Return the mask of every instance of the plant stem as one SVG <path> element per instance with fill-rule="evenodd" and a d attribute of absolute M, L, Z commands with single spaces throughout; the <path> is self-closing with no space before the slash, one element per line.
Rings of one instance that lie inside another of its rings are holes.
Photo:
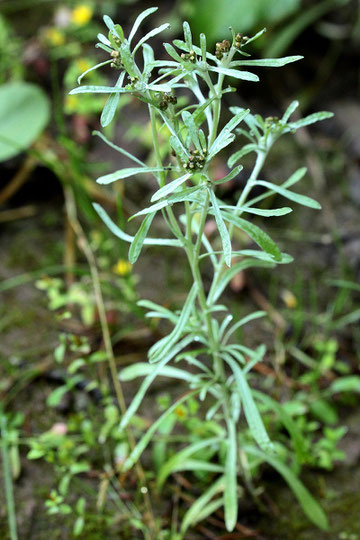
<path fill-rule="evenodd" d="M 9 528 L 10 536 L 11 540 L 18 540 L 16 518 L 15 503 L 14 499 L 12 478 L 10 461 L 9 459 L 7 439 L 7 423 L 5 415 L 1 413 L 1 440 L 2 454 L 4 477 L 5 489 L 5 493 L 8 517 L 9 524 Z"/>
<path fill-rule="evenodd" d="M 258 149 L 256 161 L 252 172 L 238 200 L 234 215 L 239 216 L 244 212 L 241 209 L 256 181 L 266 159 L 270 146 L 265 149 Z M 224 255 L 222 255 L 219 260 L 216 268 L 214 272 L 212 284 L 208 295 L 207 302 L 210 307 L 212 304 L 212 298 L 219 280 L 223 271 L 225 262 Z M 230 241 L 232 238 L 234 229 L 234 225 L 230 223 L 228 231 L 229 231 Z"/>
<path fill-rule="evenodd" d="M 100 322 L 105 349 L 108 359 L 111 376 L 120 410 L 123 416 L 126 412 L 126 405 L 122 388 L 118 375 L 114 353 L 112 345 L 110 332 L 106 316 L 105 306 L 101 288 L 100 278 L 95 257 L 81 225 L 77 217 L 76 207 L 72 189 L 68 186 L 64 188 L 67 215 L 70 223 L 76 235 L 79 247 L 83 252 L 89 265 Z M 150 527 L 155 532 L 155 522 L 153 514 L 151 502 L 146 482 L 145 474 L 140 462 L 138 461 L 136 465 L 136 471 L 143 489 L 141 490 L 150 521 Z M 135 440 L 131 430 L 128 427 L 127 432 L 128 439 L 131 448 L 135 448 Z"/>

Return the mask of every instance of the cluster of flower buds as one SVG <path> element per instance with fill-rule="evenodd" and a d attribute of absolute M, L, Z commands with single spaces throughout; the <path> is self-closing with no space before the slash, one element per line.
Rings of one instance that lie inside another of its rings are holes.
<path fill-rule="evenodd" d="M 113 50 L 110 55 L 113 60 L 110 65 L 113 68 L 120 69 L 122 68 L 122 64 L 120 51 Z"/>
<path fill-rule="evenodd" d="M 265 128 L 273 132 L 278 132 L 283 130 L 286 124 L 284 124 L 278 117 L 272 116 L 268 116 L 270 117 L 265 118 Z"/>
<path fill-rule="evenodd" d="M 183 53 L 181 54 L 181 58 L 186 61 L 188 61 L 192 63 L 196 63 L 196 55 L 194 50 L 190 50 L 188 54 L 187 53 Z"/>
<path fill-rule="evenodd" d="M 237 33 L 234 40 L 234 47 L 238 49 L 239 49 L 248 41 L 249 37 L 244 35 L 240 33 Z"/>
<path fill-rule="evenodd" d="M 173 104 L 174 106 L 177 102 L 177 97 L 171 94 L 164 93 L 161 101 L 160 102 L 159 106 L 161 110 L 165 110 L 167 109 L 169 104 Z"/>
<path fill-rule="evenodd" d="M 217 42 L 216 44 L 215 55 L 218 60 L 221 60 L 223 56 L 224 53 L 228 53 L 230 51 L 230 47 L 231 47 L 230 43 L 228 40 L 224 40 L 221 42 Z"/>
<path fill-rule="evenodd" d="M 193 170 L 198 169 L 200 170 L 204 168 L 207 152 L 207 151 L 204 147 L 201 154 L 198 150 L 194 150 L 189 153 L 191 154 L 189 158 L 189 159 L 185 165 L 185 169 L 189 171 L 195 171 Z"/>

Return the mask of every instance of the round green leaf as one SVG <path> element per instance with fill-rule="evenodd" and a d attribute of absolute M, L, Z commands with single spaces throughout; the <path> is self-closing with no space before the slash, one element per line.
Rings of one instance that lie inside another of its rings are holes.
<path fill-rule="evenodd" d="M 49 121 L 50 115 L 50 108 L 49 101 L 42 89 L 33 84 L 22 82 L 13 82 L 4 84 L 0 88 L 0 161 L 6 160 L 27 149 L 37 138 L 41 133 Z"/>

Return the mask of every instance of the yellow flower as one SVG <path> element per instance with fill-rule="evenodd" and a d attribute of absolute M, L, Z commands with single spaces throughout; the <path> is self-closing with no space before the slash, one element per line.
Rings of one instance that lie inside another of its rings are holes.
<path fill-rule="evenodd" d="M 63 33 L 59 30 L 56 28 L 48 28 L 45 33 L 45 39 L 51 44 L 55 46 L 60 46 L 64 44 L 65 42 L 65 37 Z"/>
<path fill-rule="evenodd" d="M 72 112 L 76 110 L 78 103 L 79 100 L 78 96 L 72 95 L 67 95 L 65 98 L 65 108 L 67 112 Z"/>
<path fill-rule="evenodd" d="M 128 275 L 131 271 L 132 265 L 128 261 L 121 259 L 119 259 L 115 266 L 113 268 L 113 272 L 121 276 Z"/>
<path fill-rule="evenodd" d="M 72 12 L 72 22 L 78 26 L 83 26 L 87 24 L 91 19 L 93 14 L 93 10 L 89 5 L 85 4 L 80 4 L 74 8 Z"/>
<path fill-rule="evenodd" d="M 80 73 L 82 73 L 89 69 L 91 66 L 91 64 L 86 60 L 82 59 L 78 59 L 76 62 L 76 65 Z"/>
<path fill-rule="evenodd" d="M 296 308 L 298 303 L 297 299 L 294 294 L 290 291 L 284 288 L 281 292 L 281 296 L 287 308 L 291 309 L 295 309 Z"/>

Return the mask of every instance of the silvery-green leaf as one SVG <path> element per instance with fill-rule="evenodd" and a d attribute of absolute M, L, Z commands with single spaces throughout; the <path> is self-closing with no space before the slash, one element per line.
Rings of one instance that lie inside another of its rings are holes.
<path fill-rule="evenodd" d="M 303 56 L 288 56 L 284 57 L 275 59 L 271 58 L 250 60 L 243 60 L 235 61 L 231 62 L 230 67 L 244 66 L 263 67 L 281 67 L 287 64 L 300 60 L 304 58 Z"/>
<path fill-rule="evenodd" d="M 153 7 L 145 10 L 141 13 L 139 15 L 136 19 L 131 31 L 129 35 L 128 42 L 130 46 L 132 39 L 139 28 L 143 20 L 151 14 L 157 11 L 159 7 Z"/>
<path fill-rule="evenodd" d="M 264 217 L 268 217 L 281 216 L 286 215 L 293 211 L 290 207 L 286 207 L 271 209 L 264 209 L 248 207 L 242 207 L 238 210 L 256 215 L 259 215 Z"/>
<path fill-rule="evenodd" d="M 184 21 L 183 26 L 185 41 L 188 48 L 191 49 L 192 47 L 192 36 L 190 27 L 187 21 Z"/>
<path fill-rule="evenodd" d="M 127 234 L 114 223 L 103 208 L 97 203 L 92 203 L 95 210 L 104 223 L 114 235 L 124 241 L 131 243 L 134 239 L 134 237 Z M 170 247 L 180 247 L 183 245 L 177 240 L 173 239 L 151 238 L 147 238 L 143 241 L 145 245 L 172 246 Z"/>
<path fill-rule="evenodd" d="M 183 162 L 187 161 L 189 156 L 188 155 L 187 151 L 182 143 L 177 136 L 173 135 L 170 138 L 170 144 L 173 149 L 175 153 Z"/>
<path fill-rule="evenodd" d="M 231 264 L 231 253 L 232 249 L 231 242 L 228 230 L 225 224 L 217 202 L 216 197 L 213 190 L 210 187 L 209 192 L 210 198 L 217 226 L 219 232 L 221 237 L 224 255 L 225 262 L 230 268 Z"/>
<path fill-rule="evenodd" d="M 153 370 L 149 371 L 149 373 L 141 384 L 139 389 L 130 404 L 120 423 L 119 430 L 125 429 L 131 419 L 138 409 L 148 389 L 154 380 L 169 361 L 192 341 L 192 337 L 187 336 L 174 347 L 172 351 L 165 356 L 160 362 L 153 366 Z"/>
<path fill-rule="evenodd" d="M 230 366 L 235 376 L 235 379 L 242 403 L 246 419 L 252 435 L 261 448 L 266 452 L 270 452 L 273 451 L 273 446 L 269 438 L 256 405 L 254 401 L 253 396 L 245 375 L 237 363 L 228 355 L 224 357 L 226 361 Z"/>
<path fill-rule="evenodd" d="M 251 152 L 255 152 L 258 150 L 258 146 L 259 145 L 250 143 L 251 144 L 244 145 L 242 149 L 232 154 L 228 160 L 228 166 L 231 167 L 240 159 Z"/>
<path fill-rule="evenodd" d="M 307 171 L 307 167 L 302 167 L 304 168 L 300 168 L 291 175 L 286 182 L 284 182 L 281 186 L 282 188 L 286 188 L 290 187 L 296 183 L 303 178 Z"/>
<path fill-rule="evenodd" d="M 113 182 L 118 180 L 123 179 L 139 174 L 160 172 L 164 172 L 164 168 L 150 167 L 135 167 L 131 168 L 127 168 L 121 169 L 112 173 L 99 177 L 96 181 L 100 184 L 109 184 Z"/>
<path fill-rule="evenodd" d="M 163 338 L 150 348 L 149 353 L 149 361 L 153 363 L 158 362 L 173 349 L 176 344 L 185 330 L 194 307 L 194 304 L 198 290 L 198 285 L 194 283 L 189 293 L 176 325 L 171 333 Z"/>
<path fill-rule="evenodd" d="M 100 33 L 99 34 L 98 32 L 97 37 L 99 41 L 100 42 L 109 47 L 111 46 L 111 42 L 109 41 L 107 37 Z"/>
<path fill-rule="evenodd" d="M 176 38 L 173 42 L 175 46 L 186 52 L 189 52 L 190 50 L 189 46 L 183 41 Z M 199 56 L 201 56 L 202 52 L 200 48 L 192 44 L 191 50 L 192 49 Z M 207 51 L 206 56 L 207 58 L 212 60 L 217 63 L 218 63 L 216 56 L 208 52 Z"/>
<path fill-rule="evenodd" d="M 112 62 L 112 59 L 105 61 L 94 66 L 88 69 L 79 76 L 77 80 L 78 84 L 80 84 L 80 82 L 84 76 L 90 72 L 95 70 L 99 68 Z"/>
<path fill-rule="evenodd" d="M 225 343 L 226 344 L 230 337 L 237 329 L 251 321 L 256 319 L 261 318 L 267 315 L 268 314 L 264 311 L 256 311 L 242 318 L 238 321 L 232 325 L 226 333 L 223 339 L 223 343 Z"/>
<path fill-rule="evenodd" d="M 302 127 L 310 125 L 319 121 L 320 121 L 331 118 L 335 115 L 331 112 L 323 111 L 315 113 L 314 113 L 298 121 L 289 123 L 290 128 L 294 129 L 298 129 Z"/>
<path fill-rule="evenodd" d="M 223 218 L 242 230 L 248 234 L 252 240 L 260 246 L 264 251 L 268 253 L 274 257 L 276 261 L 281 259 L 281 253 L 278 247 L 275 243 L 264 231 L 254 224 L 226 211 L 222 211 Z"/>
<path fill-rule="evenodd" d="M 170 310 L 161 305 L 155 303 L 149 300 L 141 300 L 137 302 L 138 307 L 143 307 L 146 309 L 155 311 L 157 314 L 157 316 L 162 316 L 162 318 L 165 318 L 169 320 L 170 320 L 175 326 L 177 322 L 179 317 L 173 312 Z M 145 315 L 148 316 L 148 314 Z"/>
<path fill-rule="evenodd" d="M 222 178 L 213 182 L 216 185 L 225 183 L 230 181 L 242 171 L 243 167 L 244 166 L 240 165 L 236 167 L 229 173 L 229 174 Z"/>
<path fill-rule="evenodd" d="M 233 531 L 237 522 L 238 507 L 237 492 L 237 445 L 236 430 L 234 422 L 232 419 L 228 419 L 227 422 L 228 433 L 226 458 L 225 465 L 225 477 L 224 500 L 225 522 L 226 528 L 229 532 Z"/>
<path fill-rule="evenodd" d="M 145 239 L 154 217 L 156 213 L 152 213 L 147 215 L 144 219 L 131 244 L 128 257 L 131 264 L 134 264 L 138 258 L 142 248 Z"/>
<path fill-rule="evenodd" d="M 245 119 L 249 112 L 249 109 L 242 109 L 234 115 L 234 116 L 225 126 L 221 131 L 217 137 L 209 150 L 209 159 L 219 152 L 223 148 L 229 144 L 234 140 L 234 135 L 231 133 L 243 119 Z"/>
<path fill-rule="evenodd" d="M 183 111 L 181 116 L 186 127 L 192 143 L 195 147 L 201 154 L 202 150 L 202 147 L 199 140 L 198 133 L 198 127 L 197 127 L 192 114 L 191 113 L 187 111 Z"/>
<path fill-rule="evenodd" d="M 305 513 L 314 524 L 324 530 L 328 530 L 328 521 L 324 512 L 320 506 L 305 487 L 286 464 L 281 461 L 275 456 L 262 451 L 255 447 L 246 444 L 243 449 L 246 453 L 261 459 L 269 464 L 281 474 L 290 487 L 294 494 L 297 498 Z"/>
<path fill-rule="evenodd" d="M 220 73 L 227 76 L 242 80 L 254 82 L 258 82 L 260 78 L 256 75 L 247 71 L 237 70 L 228 68 L 220 67 L 216 67 L 208 66 L 208 69 L 213 72 Z"/>
<path fill-rule="evenodd" d="M 96 45 L 95 43 L 95 48 L 99 48 L 111 54 L 113 50 L 113 49 L 106 45 L 102 43 L 97 43 Z"/>
<path fill-rule="evenodd" d="M 253 36 L 246 41 L 246 45 L 254 41 L 260 37 L 266 32 L 266 28 L 264 28 L 258 32 Z"/>
<path fill-rule="evenodd" d="M 107 100 L 103 109 L 100 120 L 102 127 L 105 127 L 110 124 L 114 117 L 120 98 L 120 94 L 111 94 Z M 122 87 L 125 75 L 125 71 L 121 73 L 116 84 L 117 87 Z"/>
<path fill-rule="evenodd" d="M 265 268 L 263 267 L 270 268 L 274 266 L 276 261 L 272 262 L 265 261 L 261 260 L 251 259 L 247 259 L 235 264 L 230 268 L 226 270 L 215 287 L 210 289 L 210 300 L 214 303 L 218 299 L 228 284 L 235 275 L 239 272 L 248 268 L 260 267 Z"/>
<path fill-rule="evenodd" d="M 263 181 L 257 181 L 257 184 L 266 187 L 271 190 L 276 192 L 285 197 L 299 204 L 315 209 L 321 209 L 321 205 L 318 202 L 311 198 L 288 190 L 282 187 L 269 182 Z"/>
<path fill-rule="evenodd" d="M 106 93 L 104 94 L 113 93 L 132 93 L 136 90 L 132 89 L 131 90 L 124 88 L 104 86 L 93 85 L 91 86 L 81 86 L 70 91 L 69 94 L 90 93 Z"/>
<path fill-rule="evenodd" d="M 175 454 L 163 464 L 159 471 L 157 479 L 157 485 L 160 490 L 167 478 L 167 477 L 175 471 L 180 470 L 181 464 L 192 456 L 208 446 L 218 446 L 221 439 L 214 437 L 195 442 L 187 446 Z"/>
<path fill-rule="evenodd" d="M 288 264 L 294 261 L 293 257 L 285 253 L 281 253 L 281 259 L 279 260 L 275 260 L 274 257 L 269 254 L 262 251 L 252 250 L 242 250 L 236 253 L 246 256 L 253 257 L 254 257 L 260 260 L 271 262 L 273 262 L 277 264 Z"/>
<path fill-rule="evenodd" d="M 211 487 L 201 494 L 201 495 L 196 501 L 192 503 L 191 507 L 187 511 L 184 516 L 181 523 L 181 534 L 184 535 L 189 527 L 195 524 L 204 517 L 209 513 L 203 511 L 211 505 L 209 511 L 214 512 L 214 504 L 216 505 L 215 508 L 221 506 L 223 501 L 222 499 L 213 501 L 213 497 L 217 494 L 223 492 L 225 488 L 225 480 L 223 476 L 213 483 Z"/>
<path fill-rule="evenodd" d="M 143 43 L 155 36 L 161 32 L 169 28 L 171 24 L 166 23 L 164 24 L 163 24 L 159 27 L 154 29 L 149 32 L 138 42 L 133 51 L 133 53 L 135 53 Z"/>
<path fill-rule="evenodd" d="M 104 15 L 103 18 L 105 24 L 112 34 L 120 39 L 121 39 L 121 37 L 118 33 L 114 23 L 110 17 L 106 15 Z"/>
<path fill-rule="evenodd" d="M 148 375 L 154 371 L 154 366 L 151 364 L 143 362 L 140 362 L 133 365 L 131 365 L 122 369 L 119 375 L 119 379 L 122 381 L 130 381 L 135 379 L 139 377 L 143 377 Z M 158 376 L 162 376 L 172 378 L 183 380 L 191 383 L 194 379 L 194 375 L 186 371 L 175 367 L 169 366 L 165 366 L 158 371 Z"/>
<path fill-rule="evenodd" d="M 154 193 L 151 199 L 151 203 L 167 196 L 172 193 L 180 186 L 184 183 L 185 183 L 187 179 L 191 177 L 191 173 L 188 173 L 167 184 L 158 190 Z"/>
<path fill-rule="evenodd" d="M 145 168 L 146 168 L 146 164 L 141 161 L 136 157 L 131 154 L 124 149 L 116 145 L 107 139 L 101 132 L 97 131 L 93 131 L 92 134 L 99 137 L 107 144 L 112 148 L 122 154 L 126 156 L 137 163 L 141 166 Z"/>
<path fill-rule="evenodd" d="M 137 68 L 132 54 L 130 50 L 130 44 L 126 42 L 123 42 L 120 48 L 121 56 L 121 61 L 130 77 L 136 78 L 139 74 L 139 72 Z"/>
<path fill-rule="evenodd" d="M 182 64 L 183 62 L 182 58 L 180 56 L 176 51 L 172 45 L 168 43 L 165 43 L 163 44 L 165 49 L 172 58 L 178 62 Z"/>
<path fill-rule="evenodd" d="M 181 397 L 154 422 L 140 440 L 132 451 L 130 455 L 126 460 L 123 466 L 122 470 L 125 472 L 132 468 L 132 467 L 138 460 L 142 453 L 145 449 L 164 420 L 170 416 L 177 407 L 182 403 L 198 392 L 198 390 L 194 390 L 189 392 Z"/>
<path fill-rule="evenodd" d="M 207 50 L 206 37 L 204 33 L 201 33 L 200 36 L 200 45 L 202 56 L 202 60 L 205 64 L 206 62 L 206 54 Z"/>
<path fill-rule="evenodd" d="M 293 100 L 295 101 L 292 101 L 286 110 L 282 118 L 283 122 L 288 122 L 288 121 L 290 117 L 298 107 L 299 106 L 299 102 L 297 100 Z"/>

